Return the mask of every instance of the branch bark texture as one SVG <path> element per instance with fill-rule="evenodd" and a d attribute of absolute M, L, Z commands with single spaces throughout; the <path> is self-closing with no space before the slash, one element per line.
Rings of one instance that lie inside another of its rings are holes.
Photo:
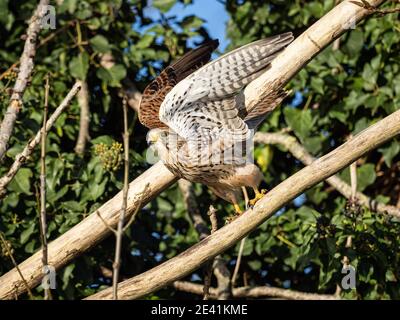
<path fill-rule="evenodd" d="M 36 52 L 36 44 L 38 35 L 41 28 L 42 19 L 46 11 L 45 7 L 49 4 L 49 0 L 41 0 L 32 17 L 31 17 L 27 31 L 27 35 L 22 55 L 20 61 L 20 67 L 14 87 L 10 102 L 0 126 L 0 160 L 2 160 L 7 149 L 7 145 L 13 131 L 14 125 L 19 111 L 23 104 L 22 98 L 32 72 L 34 65 L 34 59 Z"/>

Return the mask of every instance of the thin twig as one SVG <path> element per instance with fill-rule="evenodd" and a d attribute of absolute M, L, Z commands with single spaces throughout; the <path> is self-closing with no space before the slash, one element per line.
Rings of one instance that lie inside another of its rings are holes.
<path fill-rule="evenodd" d="M 46 166 L 45 162 L 46 158 L 46 128 L 48 109 L 49 87 L 49 77 L 47 74 L 46 78 L 45 89 L 45 98 L 43 116 L 43 122 L 41 138 L 41 146 L 40 169 L 41 167 L 40 176 L 40 213 L 39 217 L 40 225 L 40 230 L 42 249 L 42 259 L 43 269 L 47 268 L 48 262 L 48 256 L 47 235 L 46 237 L 47 230 L 46 207 Z M 44 300 L 51 300 L 52 298 L 51 293 L 49 288 L 44 288 Z"/>
<path fill-rule="evenodd" d="M 123 229 L 123 232 L 125 232 L 131 225 L 134 222 L 137 215 L 139 211 L 142 206 L 144 196 L 149 188 L 149 184 L 146 184 L 141 194 L 139 194 L 138 199 L 136 204 L 136 208 L 129 220 L 126 224 Z"/>
<path fill-rule="evenodd" d="M 16 81 L 13 90 L 9 105 L 0 126 L 0 160 L 2 160 L 7 149 L 7 146 L 12 133 L 17 116 L 23 104 L 22 97 L 27 86 L 34 66 L 34 59 L 36 52 L 36 43 L 39 32 L 41 28 L 42 19 L 46 12 L 45 7 L 49 4 L 49 0 L 40 0 L 40 1 L 30 21 L 27 31 L 27 35 L 22 55 L 20 61 L 20 66 Z"/>
<path fill-rule="evenodd" d="M 231 281 L 232 288 L 234 288 L 236 283 L 237 278 L 241 262 L 243 252 L 245 243 L 247 237 L 246 237 L 241 240 L 241 241 L 237 258 L 234 270 Z"/>
<path fill-rule="evenodd" d="M 39 130 L 34 138 L 30 141 L 28 143 L 20 154 L 17 155 L 14 162 L 7 173 L 2 177 L 0 179 L 0 198 L 5 195 L 6 191 L 6 187 L 11 181 L 14 177 L 22 165 L 28 158 L 33 152 L 35 147 L 38 145 L 41 139 L 41 134 L 42 130 Z M 46 133 L 47 133 L 64 110 L 69 104 L 80 88 L 80 84 L 76 82 L 67 95 L 48 120 L 46 124 Z"/>
<path fill-rule="evenodd" d="M 75 151 L 78 155 L 82 155 L 85 151 L 87 142 L 90 139 L 89 134 L 90 111 L 89 102 L 89 92 L 88 85 L 86 81 L 80 81 L 81 85 L 81 89 L 77 96 L 80 109 L 80 121 L 78 137 L 75 147 Z"/>
<path fill-rule="evenodd" d="M 125 96 L 123 99 L 123 108 L 124 130 L 123 136 L 124 146 L 124 177 L 123 196 L 122 205 L 119 218 L 117 229 L 116 238 L 115 257 L 113 265 L 113 299 L 116 300 L 118 299 L 118 285 L 119 271 L 121 262 L 121 258 L 122 236 L 124 227 L 127 204 L 127 200 L 129 188 L 129 142 L 128 121 L 127 100 Z"/>
<path fill-rule="evenodd" d="M 353 162 L 350 166 L 350 172 L 351 190 L 351 201 L 357 201 L 357 162 Z"/>
<path fill-rule="evenodd" d="M 208 300 L 209 298 L 209 289 L 211 285 L 212 274 L 213 272 L 214 259 L 212 259 L 206 264 L 205 269 L 205 273 L 203 291 L 203 300 Z M 208 211 L 208 215 L 210 219 L 211 223 L 211 234 L 213 234 L 218 228 L 216 214 L 216 210 L 211 204 Z"/>
<path fill-rule="evenodd" d="M 371 13 L 369 14 L 378 14 L 381 16 L 383 16 L 389 14 L 396 13 L 400 12 L 400 7 L 393 8 L 387 9 L 379 9 L 376 7 L 372 5 L 367 1 L 365 0 L 361 0 L 361 2 L 355 1 L 350 1 L 350 2 L 367 10 Z"/>
<path fill-rule="evenodd" d="M 99 210 L 96 210 L 95 212 L 98 217 L 99 217 L 102 222 L 107 228 L 108 229 L 113 233 L 116 235 L 117 233 L 117 231 L 107 223 L 105 219 L 103 218 L 99 212 Z"/>
<path fill-rule="evenodd" d="M 0 232 L 0 239 L 4 247 L 7 252 L 7 254 L 12 262 L 12 263 L 16 269 L 26 289 L 30 298 L 30 299 L 34 299 L 33 293 L 32 292 L 20 269 L 16 261 L 15 260 L 11 250 L 10 251 L 9 244 L 5 239 L 2 232 Z"/>
<path fill-rule="evenodd" d="M 340 47 L 340 37 L 339 37 L 335 40 L 334 41 L 332 45 L 332 49 L 333 51 L 337 51 Z M 335 2 L 334 6 L 336 6 L 342 1 L 340 0 L 335 0 Z"/>
<path fill-rule="evenodd" d="M 236 262 L 233 275 L 232 276 L 231 283 L 233 289 L 234 285 L 235 287 L 236 281 L 240 267 L 243 251 L 244 247 L 247 237 L 246 237 L 241 240 L 241 241 L 238 254 L 236 261 Z M 244 196 L 245 202 L 246 210 L 248 210 L 249 197 L 247 191 L 248 190 L 244 187 L 242 187 L 242 191 Z"/>

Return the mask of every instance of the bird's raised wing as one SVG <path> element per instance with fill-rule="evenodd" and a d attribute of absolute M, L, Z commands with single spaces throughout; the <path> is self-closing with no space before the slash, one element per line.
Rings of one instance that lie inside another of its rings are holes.
<path fill-rule="evenodd" d="M 271 62 L 293 39 L 293 35 L 289 32 L 248 44 L 226 54 L 204 66 L 176 85 L 167 95 L 160 108 L 160 120 L 172 129 L 180 136 L 187 140 L 195 140 L 208 141 L 220 137 L 232 139 L 236 141 L 248 139 L 248 126 L 243 119 L 248 113 L 240 103 L 236 103 L 236 97 L 243 88 L 268 68 Z"/>
<path fill-rule="evenodd" d="M 200 68 L 210 60 L 211 54 L 218 46 L 218 40 L 212 40 L 195 49 L 190 51 L 176 61 L 161 72 L 159 76 L 146 87 L 143 93 L 139 109 L 139 119 L 142 124 L 151 129 L 166 127 L 166 124 L 161 122 L 159 119 L 159 112 L 160 106 L 168 92 L 178 83 L 196 70 Z"/>

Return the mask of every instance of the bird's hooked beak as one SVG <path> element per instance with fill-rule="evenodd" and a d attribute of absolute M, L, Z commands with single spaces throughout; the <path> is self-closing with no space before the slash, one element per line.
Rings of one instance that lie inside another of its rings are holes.
<path fill-rule="evenodd" d="M 147 143 L 150 145 L 154 144 L 158 141 L 160 134 L 159 136 L 159 131 L 157 130 L 151 130 L 148 132 L 147 139 Z"/>

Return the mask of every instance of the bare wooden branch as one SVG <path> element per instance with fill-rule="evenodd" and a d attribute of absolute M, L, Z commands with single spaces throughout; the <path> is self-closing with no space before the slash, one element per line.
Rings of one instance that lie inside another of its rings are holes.
<path fill-rule="evenodd" d="M 309 166 L 315 159 L 313 156 L 309 154 L 305 148 L 293 137 L 287 134 L 275 133 L 265 133 L 257 132 L 254 138 L 255 143 L 272 144 L 278 144 L 287 148 L 290 153 L 304 164 Z M 386 205 L 370 198 L 361 192 L 357 192 L 356 197 L 359 203 L 373 211 L 383 214 L 388 214 L 398 218 L 400 218 L 400 209 L 394 206 Z M 348 199 L 351 199 L 352 195 L 352 190 L 351 186 L 335 175 L 328 178 L 326 181 L 344 196 Z"/>
<path fill-rule="evenodd" d="M 23 105 L 22 97 L 29 81 L 34 65 L 34 59 L 36 52 L 36 45 L 38 34 L 41 28 L 42 19 L 46 11 L 45 7 L 49 4 L 49 0 L 40 0 L 40 1 L 32 17 L 31 17 L 27 31 L 27 35 L 22 55 L 20 61 L 20 66 L 16 81 L 13 89 L 13 93 L 11 97 L 10 102 L 0 126 L 0 160 L 2 160 L 7 149 L 7 145 L 13 131 L 14 125 L 18 114 Z"/>
<path fill-rule="evenodd" d="M 6 191 L 6 187 L 11 181 L 14 177 L 18 170 L 19 170 L 23 163 L 25 163 L 29 156 L 33 153 L 34 149 L 39 143 L 41 139 L 41 130 L 39 130 L 35 137 L 29 142 L 21 153 L 17 155 L 14 162 L 7 173 L 7 174 L 0 178 L 0 197 L 5 195 Z M 80 89 L 80 84 L 76 82 L 67 95 L 48 120 L 46 124 L 46 134 L 51 128 L 55 122 L 61 114 L 70 103 L 73 98 L 77 93 Z"/>
<path fill-rule="evenodd" d="M 96 213 L 93 213 L 58 238 L 51 242 L 48 247 L 49 262 L 54 268 L 58 269 L 94 246 L 112 232 L 103 224 Z M 129 188 L 126 219 L 127 219 L 134 213 L 138 206 L 142 207 L 161 192 L 177 180 L 175 176 L 160 162 L 158 162 L 145 172 L 130 183 Z M 41 253 L 37 252 L 23 262 L 19 265 L 21 272 L 25 276 L 30 287 L 36 286 L 40 281 L 42 277 L 41 264 Z M 117 224 L 121 207 L 122 197 L 122 190 L 113 198 L 104 204 L 97 210 L 107 224 L 113 227 Z M 14 283 L 19 281 L 18 273 L 14 269 L 0 277 L 0 299 L 13 299 L 15 292 Z M 17 287 L 17 294 L 24 293 L 25 288 Z M 141 195 L 142 201 L 137 200 Z M 143 190 L 148 190 L 144 193 L 143 194 Z"/>
<path fill-rule="evenodd" d="M 80 109 L 80 123 L 78 137 L 75 147 L 75 153 L 82 155 L 86 148 L 86 143 L 90 140 L 89 133 L 90 114 L 89 101 L 89 92 L 88 85 L 86 81 L 80 81 L 81 86 L 81 90 L 79 92 L 77 96 Z"/>
<path fill-rule="evenodd" d="M 233 289 L 233 298 L 260 298 L 271 297 L 287 299 L 292 300 L 337 300 L 338 298 L 333 295 L 311 293 L 301 292 L 293 290 L 279 288 L 275 287 L 264 286 L 262 287 L 242 287 Z M 173 287 L 178 290 L 195 294 L 200 295 L 202 294 L 202 285 L 184 281 L 176 281 L 173 283 Z M 215 288 L 210 288 L 210 298 L 217 299 L 218 295 L 218 290 Z"/>
<path fill-rule="evenodd" d="M 352 139 L 304 168 L 285 180 L 269 192 L 256 204 L 252 210 L 248 210 L 232 222 L 184 252 L 175 257 L 152 269 L 120 283 L 119 288 L 119 295 L 121 299 L 135 299 L 160 289 L 187 275 L 195 270 L 211 258 L 225 251 L 272 216 L 276 211 L 308 189 L 331 176 L 349 165 L 357 159 L 396 136 L 400 134 L 400 109 L 360 133 Z M 109 288 L 88 297 L 88 299 L 108 299 L 112 296 Z"/>
<path fill-rule="evenodd" d="M 203 241 L 183 255 L 189 257 L 184 262 L 182 273 L 177 273 L 171 278 L 171 271 L 177 272 L 176 265 L 160 276 L 161 281 L 141 282 L 150 280 L 142 275 L 137 284 L 143 287 L 143 291 L 137 290 L 137 286 L 129 290 L 129 283 L 124 285 L 123 298 L 140 296 L 146 292 L 154 291 L 172 281 L 176 280 L 174 276 L 180 277 L 199 267 L 206 260 L 224 250 L 239 240 L 258 225 L 260 219 L 264 221 L 279 205 L 290 200 L 293 195 L 304 190 L 320 179 L 324 180 L 342 165 L 349 166 L 348 157 L 356 159 L 364 152 L 369 151 L 384 140 L 388 140 L 396 134 L 390 127 L 394 117 L 398 124 L 398 114 L 392 114 L 389 119 L 385 119 L 384 127 L 375 132 L 375 126 L 363 133 L 373 131 L 376 135 L 365 141 L 355 140 L 362 143 L 349 149 L 345 147 L 348 153 L 345 157 L 339 152 L 334 165 L 321 168 L 321 173 L 316 172 L 320 163 L 318 161 L 302 171 L 299 186 L 291 185 L 293 181 L 297 182 L 298 176 L 293 177 L 283 184 L 284 192 L 280 186 L 275 192 L 270 191 L 264 198 L 269 200 L 266 206 L 268 210 L 260 216 L 260 207 L 265 202 L 260 200 L 254 210 L 235 220 L 227 227 L 222 228 L 205 240 L 207 245 Z M 264 74 L 247 86 L 245 90 L 245 102 L 249 105 L 254 105 L 264 98 L 267 92 L 274 89 L 278 83 L 286 83 L 319 52 L 336 38 L 348 30 L 349 22 L 354 21 L 359 21 L 368 15 L 368 11 L 347 1 L 343 1 L 308 29 L 286 48 L 284 52 L 274 59 L 271 67 Z M 64 265 L 100 241 L 110 233 L 107 227 L 98 222 L 98 216 L 92 214 L 77 225 L 49 244 L 49 255 L 52 259 L 51 263 L 57 269 Z M 130 185 L 127 214 L 131 214 L 135 208 L 135 196 L 148 183 L 150 187 L 143 200 L 143 205 L 149 201 L 178 179 L 161 164 L 157 163 L 133 181 Z M 20 264 L 20 268 L 31 287 L 36 285 L 40 278 L 40 258 L 37 253 Z M 99 208 L 100 213 L 109 224 L 113 226 L 117 223 L 122 194 L 120 193 Z M 0 298 L 14 298 L 14 284 L 18 279 L 17 271 L 13 269 L 0 278 Z M 384 0 L 370 0 L 376 6 L 381 4 Z M 99 293 L 101 297 L 109 297 L 106 292 Z M 18 293 L 24 292 L 24 288 L 18 288 Z M 271 196 L 276 202 L 269 203 Z M 241 226 L 239 234 L 235 227 Z M 150 271 L 146 274 L 154 275 L 154 271 Z M 195 261 L 191 260 L 196 252 Z M 164 266 L 158 269 L 164 272 Z M 215 247 L 210 251 L 210 245 Z M 175 258 L 169 261 L 176 262 Z M 119 291 L 121 295 L 121 286 Z"/>

